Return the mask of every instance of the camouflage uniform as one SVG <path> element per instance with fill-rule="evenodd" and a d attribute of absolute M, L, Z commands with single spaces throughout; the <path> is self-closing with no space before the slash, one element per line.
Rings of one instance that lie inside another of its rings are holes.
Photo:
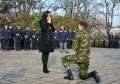
<path fill-rule="evenodd" d="M 104 39 L 103 43 L 103 47 L 107 47 L 108 45 L 108 39 L 106 35 L 103 35 L 103 41 Z"/>
<path fill-rule="evenodd" d="M 62 63 L 65 69 L 68 70 L 70 69 L 70 65 L 71 63 L 75 63 L 78 64 L 79 68 L 79 75 L 81 79 L 85 79 L 88 78 L 88 72 L 87 74 L 89 66 L 89 62 L 90 48 L 90 37 L 91 39 L 90 33 L 85 31 L 86 32 L 78 32 L 76 39 L 73 44 L 73 47 L 76 52 L 75 55 L 71 55 L 63 57 L 62 59 Z"/>

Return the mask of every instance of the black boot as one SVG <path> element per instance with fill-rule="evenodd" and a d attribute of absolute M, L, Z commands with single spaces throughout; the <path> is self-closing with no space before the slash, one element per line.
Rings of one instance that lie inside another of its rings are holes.
<path fill-rule="evenodd" d="M 93 77 L 95 79 L 96 83 L 98 83 L 99 84 L 101 80 L 99 74 L 98 76 L 98 72 L 94 71 L 90 73 L 89 72 L 89 77 Z"/>
<path fill-rule="evenodd" d="M 50 72 L 47 67 L 47 64 L 43 64 L 43 72 L 46 73 L 50 73 Z"/>
<path fill-rule="evenodd" d="M 43 67 L 43 72 L 45 73 L 49 73 L 51 71 L 49 71 L 47 66 L 48 58 L 48 54 L 50 53 L 42 53 L 42 57 Z"/>
<path fill-rule="evenodd" d="M 72 74 L 71 70 L 67 70 L 67 76 L 63 77 L 65 78 L 63 79 L 74 80 L 73 74 Z"/>

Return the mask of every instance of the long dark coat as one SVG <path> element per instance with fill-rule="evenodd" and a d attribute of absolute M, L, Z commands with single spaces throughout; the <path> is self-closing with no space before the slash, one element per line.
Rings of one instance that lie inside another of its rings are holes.
<path fill-rule="evenodd" d="M 46 20 L 41 20 L 40 23 L 41 32 L 40 36 L 41 36 L 39 40 L 39 52 L 54 52 L 54 36 L 53 32 L 55 31 L 55 27 L 54 29 L 53 24 L 49 24 Z"/>

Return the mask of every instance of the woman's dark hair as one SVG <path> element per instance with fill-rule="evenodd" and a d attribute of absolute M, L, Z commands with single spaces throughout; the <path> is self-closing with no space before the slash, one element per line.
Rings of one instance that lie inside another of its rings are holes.
<path fill-rule="evenodd" d="M 47 20 L 47 17 L 49 13 L 52 13 L 49 11 L 45 11 L 42 17 L 42 20 Z"/>

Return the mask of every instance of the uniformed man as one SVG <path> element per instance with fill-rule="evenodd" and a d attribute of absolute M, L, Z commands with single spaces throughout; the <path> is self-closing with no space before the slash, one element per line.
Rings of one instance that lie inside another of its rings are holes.
<path fill-rule="evenodd" d="M 54 47 L 55 49 L 59 48 L 59 42 L 58 37 L 58 33 L 57 29 L 54 33 Z"/>
<path fill-rule="evenodd" d="M 28 28 L 26 28 L 24 32 L 24 49 L 29 50 L 30 48 L 30 35 L 31 37 L 30 29 Z"/>
<path fill-rule="evenodd" d="M 12 27 L 13 26 L 9 26 L 10 34 L 10 39 L 9 37 L 10 43 L 10 47 L 9 45 L 10 49 L 14 49 L 14 31 Z"/>
<path fill-rule="evenodd" d="M 107 48 L 108 44 L 108 39 L 106 34 L 102 35 L 104 36 L 103 39 L 104 40 L 103 43 L 103 47 L 106 48 Z"/>
<path fill-rule="evenodd" d="M 118 48 L 119 44 L 119 38 L 117 33 L 116 32 L 114 39 L 115 37 L 114 42 L 114 48 Z"/>
<path fill-rule="evenodd" d="M 35 28 L 33 28 L 31 32 L 31 49 L 36 50 L 37 48 L 37 33 Z"/>
<path fill-rule="evenodd" d="M 72 31 L 70 28 L 68 31 L 68 35 L 67 44 L 67 48 L 70 49 L 71 49 L 73 36 Z"/>
<path fill-rule="evenodd" d="M 21 49 L 21 45 L 22 33 L 22 29 L 21 31 L 20 26 L 17 26 L 17 27 L 14 32 L 15 38 L 15 48 L 16 50 L 20 50 Z"/>
<path fill-rule="evenodd" d="M 24 49 L 24 41 L 25 43 L 24 38 L 24 28 L 25 27 L 21 28 L 21 46 L 20 44 L 21 49 Z"/>
<path fill-rule="evenodd" d="M 37 31 L 37 35 L 36 40 L 37 38 L 37 49 L 39 49 L 40 42 L 41 36 L 41 31 L 39 31 L 41 30 Z"/>
<path fill-rule="evenodd" d="M 120 33 L 118 33 L 118 48 L 120 48 Z"/>
<path fill-rule="evenodd" d="M 114 40 L 114 35 L 111 33 L 108 39 L 109 39 L 109 48 L 113 48 Z"/>
<path fill-rule="evenodd" d="M 0 39 L 1 45 L 1 49 L 4 49 L 4 43 L 3 30 L 5 29 L 1 28 L 0 33 Z"/>
<path fill-rule="evenodd" d="M 75 40 L 76 36 L 76 31 L 74 29 L 72 32 L 72 40 Z"/>
<path fill-rule="evenodd" d="M 100 78 L 97 72 L 95 71 L 91 71 L 93 72 L 88 73 L 89 63 L 90 47 L 90 39 L 91 37 L 88 31 L 87 31 L 88 29 L 87 28 L 88 26 L 86 22 L 82 21 L 80 21 L 79 30 L 79 31 L 76 38 L 75 42 L 73 43 L 75 51 L 76 51 L 76 54 L 75 55 L 71 55 L 63 57 L 62 59 L 62 63 L 64 67 L 67 71 L 67 76 L 64 77 L 64 79 L 66 79 L 73 80 L 74 78 L 72 73 L 70 69 L 70 64 L 73 63 L 78 64 L 79 68 L 79 77 L 83 80 L 85 80 L 91 77 L 95 79 L 96 83 L 100 83 Z"/>
<path fill-rule="evenodd" d="M 6 25 L 2 32 L 2 39 L 3 39 L 2 43 L 3 41 L 2 45 L 3 49 L 8 50 L 10 49 L 9 45 L 10 47 L 10 39 L 9 41 L 10 37 L 10 30 L 9 30 L 7 25 Z"/>

